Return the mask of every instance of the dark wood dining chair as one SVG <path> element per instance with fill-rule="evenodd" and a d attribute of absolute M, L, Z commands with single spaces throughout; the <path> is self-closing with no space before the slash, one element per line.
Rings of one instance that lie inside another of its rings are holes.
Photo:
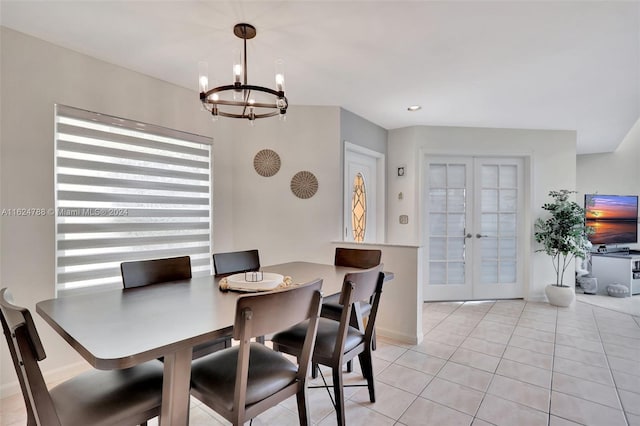
<path fill-rule="evenodd" d="M 235 425 L 239 425 L 296 394 L 300 425 L 310 425 L 309 408 L 307 404 L 306 375 L 315 342 L 321 299 L 321 278 L 308 283 L 283 290 L 241 296 L 237 301 L 234 326 L 234 338 L 240 341 L 240 345 L 217 352 L 192 363 L 191 394 Z M 301 322 L 305 322 L 305 334 L 301 338 L 297 365 L 276 351 L 250 340 L 254 337 L 283 330 Z"/>
<path fill-rule="evenodd" d="M 192 277 L 191 264 L 189 255 L 180 257 L 135 261 L 125 262 L 121 263 L 121 272 L 124 288 L 129 289 L 164 283 L 189 279 Z M 193 349 L 192 359 L 196 359 L 214 352 L 232 346 L 231 337 L 222 337 L 217 339 L 197 345 Z"/>
<path fill-rule="evenodd" d="M 162 396 L 163 366 L 157 361 L 148 362 L 128 369 L 104 371 L 94 370 L 83 373 L 48 390 L 38 363 L 47 357 L 29 310 L 14 304 L 7 287 L 0 290 L 0 319 L 20 384 L 27 411 L 27 425 L 57 426 L 146 425 L 148 419 L 160 416 Z"/>
<path fill-rule="evenodd" d="M 343 307 L 340 321 L 320 317 L 318 324 L 316 343 L 312 358 L 312 363 L 328 366 L 332 369 L 334 399 L 332 398 L 336 411 L 337 424 L 342 426 L 346 424 L 344 407 L 343 376 L 342 365 L 358 356 L 363 375 L 366 380 L 367 385 L 354 385 L 368 387 L 370 401 L 375 403 L 375 392 L 371 350 L 371 341 L 382 290 L 384 275 L 381 271 L 382 264 L 373 268 L 357 272 L 349 273 L 345 275 L 339 301 Z M 303 337 L 307 335 L 306 324 L 302 323 L 276 334 L 272 337 L 273 349 L 296 356 L 301 356 L 304 342 Z M 366 329 L 360 324 L 356 327 L 350 325 L 352 310 L 356 310 L 355 318 L 362 318 L 358 308 L 361 300 L 372 300 L 372 305 Z"/>
<path fill-rule="evenodd" d="M 356 249 L 337 247 L 335 251 L 334 265 L 364 269 L 375 267 L 381 263 L 381 250 L 373 249 Z M 340 320 L 343 306 L 339 302 L 340 294 L 334 294 L 324 298 L 320 316 L 336 320 Z M 362 301 L 360 305 L 360 311 L 363 319 L 368 318 L 371 310 L 371 301 Z M 374 329 L 372 340 L 372 349 L 376 350 L 376 338 Z M 352 372 L 352 362 L 347 363 L 347 372 Z M 314 366 L 314 377 L 316 371 Z"/>
<path fill-rule="evenodd" d="M 259 253 L 257 249 L 241 251 L 232 252 L 214 253 L 213 256 L 214 269 L 216 277 L 222 277 L 237 273 L 253 271 L 258 271 L 260 267 Z"/>

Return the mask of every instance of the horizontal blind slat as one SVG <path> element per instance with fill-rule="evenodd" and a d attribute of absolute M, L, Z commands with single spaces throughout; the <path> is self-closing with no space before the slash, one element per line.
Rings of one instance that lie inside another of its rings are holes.
<path fill-rule="evenodd" d="M 141 175 L 161 177 L 169 177 L 181 179 L 190 179 L 200 181 L 209 181 L 209 174 L 204 172 L 200 173 L 174 170 L 168 170 L 165 168 L 157 168 L 119 164 L 115 164 L 96 161 L 75 159 L 61 157 L 57 159 L 58 168 L 67 168 L 80 170 L 84 170 L 88 172 L 94 171 L 102 171 L 131 174 L 134 175 Z"/>
<path fill-rule="evenodd" d="M 84 223 L 58 224 L 57 230 L 61 234 L 82 233 L 133 232 L 156 231 L 185 230 L 209 229 L 209 222 L 166 222 L 164 223 Z"/>
<path fill-rule="evenodd" d="M 190 185 L 139 180 L 96 177 L 60 174 L 58 176 L 58 184 L 62 183 L 67 184 L 104 187 L 149 190 L 157 190 L 183 192 L 205 193 L 209 193 L 209 186 L 201 185 Z"/>
<path fill-rule="evenodd" d="M 66 256 L 59 258 L 58 267 L 73 266 L 78 266 L 105 263 L 140 260 L 140 252 L 125 252 L 105 253 L 97 255 L 75 256 Z M 164 258 L 178 256 L 205 254 L 209 253 L 209 246 L 201 247 L 186 247 L 178 249 L 174 247 L 160 250 L 150 250 L 144 251 L 144 255 L 147 259 Z"/>
<path fill-rule="evenodd" d="M 200 205 L 204 206 L 209 204 L 209 198 L 193 197 L 181 197 L 142 195 L 121 194 L 107 193 L 102 193 L 75 191 L 58 191 L 58 200 L 72 201 L 88 201 L 108 203 L 119 203 L 142 204 L 140 203 L 157 204 L 188 205 Z"/>
<path fill-rule="evenodd" d="M 204 169 L 208 169 L 208 162 L 177 158 L 163 155 L 153 154 L 99 146 L 84 144 L 70 141 L 62 139 L 58 139 L 58 149 L 63 152 L 66 151 L 74 153 L 85 154 L 106 157 L 104 162 L 112 162 L 114 158 L 119 159 L 142 161 L 150 163 L 155 163 Z"/>
<path fill-rule="evenodd" d="M 148 140 L 125 135 L 111 133 L 98 130 L 61 123 L 57 123 L 57 131 L 61 133 L 93 139 L 121 143 L 136 147 L 163 150 L 176 153 L 185 154 L 203 157 L 208 157 L 209 151 L 205 149 L 200 149 L 182 146 L 164 142 Z"/>
<path fill-rule="evenodd" d="M 126 207 L 126 218 L 157 218 L 161 217 L 168 218 L 208 218 L 211 212 L 207 209 L 199 209 L 195 210 L 189 209 L 157 209 L 151 208 L 147 209 L 141 208 L 136 208 Z M 94 209 L 96 207 L 84 206 L 76 206 L 74 207 L 63 207 L 59 208 L 56 214 L 61 217 L 83 217 L 83 211 Z"/>
<path fill-rule="evenodd" d="M 135 248 L 135 246 L 147 246 L 163 244 L 176 244 L 190 242 L 208 242 L 210 238 L 208 231 L 206 234 L 201 234 L 179 235 L 123 238 L 100 238 L 69 240 L 59 240 L 57 244 L 58 250 L 71 250 L 105 248 L 128 247 Z"/>

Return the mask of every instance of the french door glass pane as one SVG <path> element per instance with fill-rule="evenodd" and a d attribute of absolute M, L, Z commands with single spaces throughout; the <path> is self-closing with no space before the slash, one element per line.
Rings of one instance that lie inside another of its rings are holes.
<path fill-rule="evenodd" d="M 516 281 L 516 261 L 500 261 L 499 278 L 499 283 L 512 283 Z"/>
<path fill-rule="evenodd" d="M 486 284 L 492 284 L 498 282 L 498 263 L 494 261 L 482 261 L 481 266 L 481 283 Z"/>
<path fill-rule="evenodd" d="M 481 208 L 482 212 L 493 212 L 498 211 L 498 190 L 490 189 L 483 189 L 482 191 Z"/>
<path fill-rule="evenodd" d="M 429 262 L 429 276 L 430 278 L 429 283 L 439 285 L 446 284 L 446 263 L 442 262 Z"/>
<path fill-rule="evenodd" d="M 517 188 L 517 167 L 514 165 L 501 165 L 499 169 L 499 174 L 500 188 Z"/>
<path fill-rule="evenodd" d="M 465 239 L 466 185 L 467 172 L 465 164 L 431 164 L 429 168 L 428 213 L 430 221 L 429 226 L 429 257 L 430 261 L 429 284 L 464 284 L 465 274 Z"/>

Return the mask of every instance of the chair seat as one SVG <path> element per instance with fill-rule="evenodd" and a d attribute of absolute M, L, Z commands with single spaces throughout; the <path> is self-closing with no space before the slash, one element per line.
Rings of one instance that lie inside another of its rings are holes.
<path fill-rule="evenodd" d="M 239 346 L 234 346 L 192 362 L 192 391 L 196 392 L 203 397 L 229 410 L 233 410 L 235 384 Z M 248 406 L 260 401 L 284 388 L 296 380 L 298 366 L 286 359 L 283 355 L 255 342 L 250 345 L 250 350 L 246 404 Z"/>
<path fill-rule="evenodd" d="M 127 369 L 107 371 L 93 370 L 79 375 L 51 389 L 50 394 L 62 425 L 69 426 L 114 426 L 130 423 L 131 418 L 136 418 L 137 413 L 151 413 L 155 410 L 159 411 L 162 399 L 163 365 L 156 360 Z M 144 422 L 150 416 L 141 415 L 140 422 Z"/>
<path fill-rule="evenodd" d="M 340 326 L 340 322 L 325 318 L 319 318 L 317 335 L 314 353 L 314 360 L 316 357 L 325 358 L 330 358 L 334 351 L 336 340 Z M 275 334 L 271 340 L 276 343 L 285 347 L 299 348 L 305 337 L 308 322 L 305 321 L 282 332 Z M 349 326 L 347 332 L 347 337 L 345 342 L 344 353 L 348 352 L 360 344 L 364 342 L 364 334 L 355 328 Z"/>
<path fill-rule="evenodd" d="M 325 318 L 329 318 L 335 320 L 339 322 L 343 307 L 339 302 L 340 294 L 338 293 L 323 298 L 323 302 L 321 310 L 321 316 Z M 360 304 L 360 310 L 363 317 L 369 316 L 372 307 L 370 303 L 362 301 Z"/>

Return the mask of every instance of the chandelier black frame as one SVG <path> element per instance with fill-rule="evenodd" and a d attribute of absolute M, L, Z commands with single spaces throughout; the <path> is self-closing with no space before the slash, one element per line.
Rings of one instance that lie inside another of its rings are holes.
<path fill-rule="evenodd" d="M 242 60 L 243 64 L 243 82 L 237 81 L 232 84 L 216 87 L 209 90 L 200 92 L 200 100 L 204 108 L 210 112 L 216 118 L 219 116 L 233 118 L 241 118 L 253 121 L 260 118 L 272 117 L 277 115 L 281 116 L 285 116 L 288 106 L 288 101 L 285 95 L 283 85 L 279 84 L 281 90 L 275 90 L 265 87 L 247 84 L 248 75 L 247 64 L 247 40 L 255 37 L 257 33 L 256 29 L 253 25 L 245 23 L 239 23 L 234 26 L 234 34 L 239 38 L 243 39 L 244 48 L 244 52 Z M 251 95 L 252 91 L 261 92 L 274 97 L 273 103 L 265 102 L 256 102 L 251 99 Z M 213 95 L 220 93 L 232 91 L 238 94 L 242 94 L 242 100 L 225 100 Z M 228 112 L 223 109 L 225 107 L 232 107 L 243 108 L 241 113 Z M 256 108 L 274 110 L 266 112 L 256 112 Z"/>

